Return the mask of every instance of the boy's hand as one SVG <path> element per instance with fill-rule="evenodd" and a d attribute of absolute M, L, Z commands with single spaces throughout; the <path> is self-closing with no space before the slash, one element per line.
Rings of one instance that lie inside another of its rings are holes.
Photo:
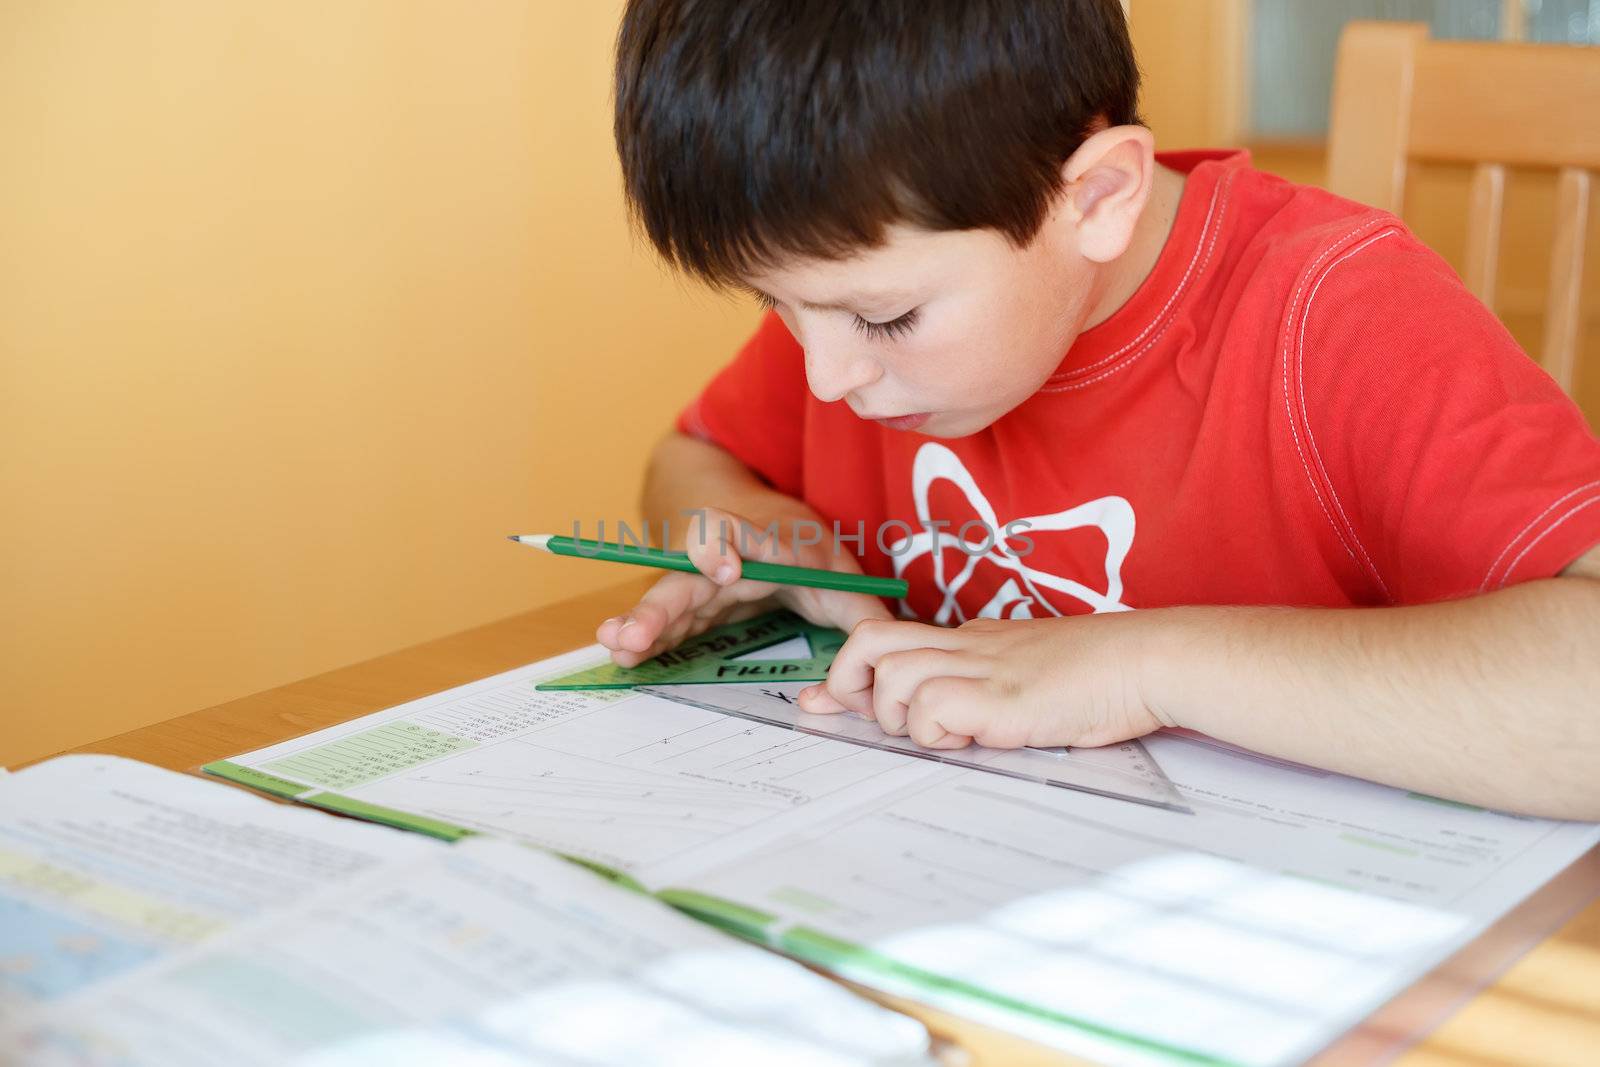
<path fill-rule="evenodd" d="M 827 681 L 804 690 L 798 699 L 801 709 L 815 714 L 850 710 L 874 718 L 883 730 L 931 748 L 959 748 L 973 742 L 995 748 L 1105 745 L 1144 735 L 1166 724 L 1141 695 L 1141 645 L 1148 630 L 1138 613 L 1032 620 L 972 620 L 955 629 L 902 621 L 868 621 L 856 628 L 833 662 Z"/>
<path fill-rule="evenodd" d="M 778 539 L 765 538 L 766 526 L 719 509 L 704 508 L 702 522 L 692 523 L 684 549 L 701 573 L 672 573 L 659 580 L 630 612 L 603 621 L 597 629 L 596 639 L 611 651 L 613 663 L 629 668 L 717 625 L 785 606 L 812 622 L 850 632 L 862 619 L 889 620 L 892 616 L 880 599 L 869 595 L 778 585 L 739 578 L 744 548 L 751 559 L 854 573 L 862 573 L 853 555 L 834 552 L 830 534 L 823 533 L 821 543 L 794 545 L 792 520 L 780 521 Z"/>

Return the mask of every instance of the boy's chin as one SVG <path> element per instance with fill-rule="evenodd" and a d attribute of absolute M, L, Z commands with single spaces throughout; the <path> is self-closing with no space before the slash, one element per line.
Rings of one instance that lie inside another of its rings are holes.
<path fill-rule="evenodd" d="M 915 431 L 921 435 L 943 439 L 955 439 L 969 436 L 980 432 L 994 423 L 995 418 L 982 413 L 966 412 L 940 412 L 934 414 Z"/>

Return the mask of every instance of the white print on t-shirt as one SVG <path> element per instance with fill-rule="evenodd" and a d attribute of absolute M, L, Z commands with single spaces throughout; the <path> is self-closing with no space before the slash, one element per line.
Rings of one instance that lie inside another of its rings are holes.
<path fill-rule="evenodd" d="M 1062 614 L 1039 592 L 1041 587 L 1071 596 L 1097 612 L 1132 610 L 1122 602 L 1121 566 L 1133 544 L 1136 518 L 1131 504 L 1121 496 L 1105 496 L 1066 510 L 1002 522 L 968 470 L 951 448 L 931 441 L 920 446 L 912 467 L 913 495 L 920 531 L 890 547 L 896 575 L 902 576 L 911 563 L 930 553 L 935 585 L 943 598 L 931 622 L 947 626 L 968 620 L 957 598 L 980 564 L 993 564 L 1013 573 L 973 618 L 1034 618 L 1033 604 L 1054 617 Z M 1086 527 L 1097 527 L 1106 537 L 1103 593 L 1075 580 L 1030 567 L 1007 547 L 1003 530 L 1031 536 L 1040 532 L 1073 530 Z M 964 495 L 978 519 L 991 533 L 988 550 L 977 554 L 953 531 L 930 527 L 929 490 L 940 479 L 949 481 Z M 955 575 L 945 574 L 945 548 L 955 548 L 963 554 L 964 563 Z M 902 616 L 916 617 L 903 599 L 899 605 Z"/>

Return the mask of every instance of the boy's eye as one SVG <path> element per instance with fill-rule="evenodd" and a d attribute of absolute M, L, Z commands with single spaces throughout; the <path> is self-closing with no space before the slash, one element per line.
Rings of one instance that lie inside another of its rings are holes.
<path fill-rule="evenodd" d="M 860 332 L 875 340 L 896 339 L 910 332 L 917 323 L 920 309 L 914 308 L 895 319 L 883 322 L 875 322 L 864 318 L 859 315 L 852 314 L 852 326 Z M 746 287 L 760 307 L 766 310 L 773 310 L 776 306 L 776 300 L 769 295 L 752 287 Z"/>
<path fill-rule="evenodd" d="M 853 316 L 853 325 L 857 330 L 874 339 L 896 339 L 909 333 L 914 327 L 918 318 L 919 309 L 914 308 L 895 319 L 883 322 L 874 322 L 864 319 L 858 315 Z"/>

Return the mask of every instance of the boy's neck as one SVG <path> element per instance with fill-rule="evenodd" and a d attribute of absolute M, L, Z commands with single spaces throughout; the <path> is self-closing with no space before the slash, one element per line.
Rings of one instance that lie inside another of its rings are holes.
<path fill-rule="evenodd" d="M 1137 223 L 1128 249 L 1106 268 L 1104 290 L 1084 325 L 1084 329 L 1092 328 L 1108 319 L 1130 299 L 1154 269 L 1174 225 L 1186 180 L 1185 174 L 1156 164 L 1150 197 Z"/>

